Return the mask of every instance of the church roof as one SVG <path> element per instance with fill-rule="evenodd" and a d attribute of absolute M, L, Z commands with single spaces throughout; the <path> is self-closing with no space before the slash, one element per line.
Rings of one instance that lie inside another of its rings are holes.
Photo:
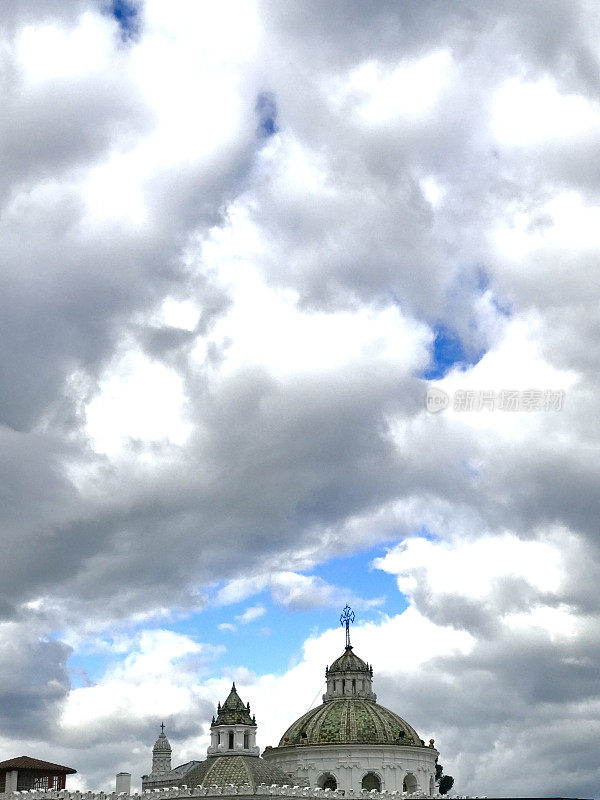
<path fill-rule="evenodd" d="M 208 787 L 214 786 L 223 787 L 232 784 L 238 786 L 250 785 L 253 793 L 260 784 L 291 785 L 299 781 L 293 781 L 291 777 L 275 766 L 267 763 L 263 759 L 256 756 L 232 755 L 210 757 L 200 763 L 186 775 L 186 783 L 191 789 L 197 786 Z"/>
<path fill-rule="evenodd" d="M 6 771 L 16 769 L 41 770 L 51 772 L 61 772 L 67 774 L 75 774 L 76 770 L 65 766 L 45 761 L 27 756 L 20 756 L 0 762 L 0 771 Z"/>
<path fill-rule="evenodd" d="M 371 674 L 371 667 L 354 653 L 351 645 L 348 645 L 345 650 L 331 665 L 328 669 L 328 674 L 346 672 L 361 672 Z"/>
<path fill-rule="evenodd" d="M 158 737 L 155 743 L 153 748 L 153 752 L 159 752 L 164 751 L 170 753 L 172 752 L 171 747 L 169 741 L 163 731 Z"/>
<path fill-rule="evenodd" d="M 413 745 L 422 747 L 422 742 L 414 728 L 395 713 L 370 700 L 347 698 L 341 698 L 326 702 L 308 712 L 291 725 L 280 740 L 279 746 L 300 745 L 349 744 Z"/>
<path fill-rule="evenodd" d="M 196 766 L 203 762 L 199 760 L 192 760 L 176 767 L 172 769 L 168 775 L 169 779 L 177 777 L 185 776 Z"/>
<path fill-rule="evenodd" d="M 229 725 L 242 724 L 256 726 L 256 720 L 250 716 L 250 707 L 249 703 L 245 705 L 237 693 L 234 682 L 232 688 L 228 696 L 223 705 L 219 704 L 217 711 L 217 718 L 213 719 L 211 727 L 218 725 Z"/>

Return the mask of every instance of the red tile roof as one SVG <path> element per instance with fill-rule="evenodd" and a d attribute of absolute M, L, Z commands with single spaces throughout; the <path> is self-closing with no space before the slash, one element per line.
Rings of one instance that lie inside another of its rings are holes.
<path fill-rule="evenodd" d="M 76 770 L 65 766 L 45 761 L 27 756 L 21 756 L 0 762 L 0 771 L 5 771 L 17 769 L 41 770 L 51 772 L 61 772 L 67 774 L 75 774 Z"/>

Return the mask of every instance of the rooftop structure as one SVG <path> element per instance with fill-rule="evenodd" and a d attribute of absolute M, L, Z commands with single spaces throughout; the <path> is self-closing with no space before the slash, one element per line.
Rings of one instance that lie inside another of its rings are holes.
<path fill-rule="evenodd" d="M 36 789 L 54 789 L 61 790 L 66 788 L 66 775 L 76 773 L 76 769 L 24 755 L 0 762 L 0 794 L 8 794 L 15 791 L 22 791 Z"/>

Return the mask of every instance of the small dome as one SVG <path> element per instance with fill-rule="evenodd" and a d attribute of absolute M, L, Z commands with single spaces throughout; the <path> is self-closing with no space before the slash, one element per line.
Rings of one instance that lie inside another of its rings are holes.
<path fill-rule="evenodd" d="M 249 785 L 254 793 L 260 784 L 274 785 L 287 785 L 298 784 L 297 780 L 293 781 L 291 777 L 275 766 L 267 763 L 261 758 L 257 757 L 238 755 L 212 756 L 201 762 L 185 776 L 185 782 L 191 789 L 197 786 L 208 787 L 214 786 L 223 787 L 229 785 L 242 786 Z"/>
<path fill-rule="evenodd" d="M 381 744 L 422 746 L 421 740 L 415 730 L 398 715 L 370 700 L 342 698 L 329 701 L 308 712 L 290 726 L 281 739 L 279 746 L 300 745 L 349 744 Z"/>
<path fill-rule="evenodd" d="M 361 672 L 370 674 L 370 666 L 353 653 L 352 646 L 347 646 L 344 653 L 335 660 L 328 669 L 328 674 L 346 672 Z"/>
<path fill-rule="evenodd" d="M 171 747 L 169 741 L 163 731 L 161 733 L 155 743 L 153 749 L 154 753 L 158 751 L 171 753 Z"/>

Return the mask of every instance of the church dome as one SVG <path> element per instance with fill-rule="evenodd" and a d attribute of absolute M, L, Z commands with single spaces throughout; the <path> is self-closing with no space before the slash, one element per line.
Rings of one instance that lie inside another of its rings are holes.
<path fill-rule="evenodd" d="M 155 752 L 166 752 L 171 753 L 171 747 L 169 741 L 163 731 L 158 737 L 154 745 L 153 750 Z"/>
<path fill-rule="evenodd" d="M 361 672 L 367 674 L 372 674 L 371 667 L 354 653 L 351 645 L 348 645 L 342 655 L 340 656 L 328 667 L 327 674 L 335 673 L 356 672 Z"/>
<path fill-rule="evenodd" d="M 370 700 L 345 698 L 331 700 L 308 712 L 291 725 L 280 740 L 279 747 L 298 745 L 353 744 L 404 745 L 424 746 L 417 733 L 407 722 L 393 712 Z"/>
<path fill-rule="evenodd" d="M 214 786 L 221 787 L 230 785 L 241 786 L 250 785 L 253 793 L 260 784 L 292 785 L 294 782 L 291 777 L 273 764 L 267 763 L 258 757 L 239 755 L 210 757 L 200 763 L 185 776 L 186 785 L 193 789 L 197 786 L 208 787 Z"/>

